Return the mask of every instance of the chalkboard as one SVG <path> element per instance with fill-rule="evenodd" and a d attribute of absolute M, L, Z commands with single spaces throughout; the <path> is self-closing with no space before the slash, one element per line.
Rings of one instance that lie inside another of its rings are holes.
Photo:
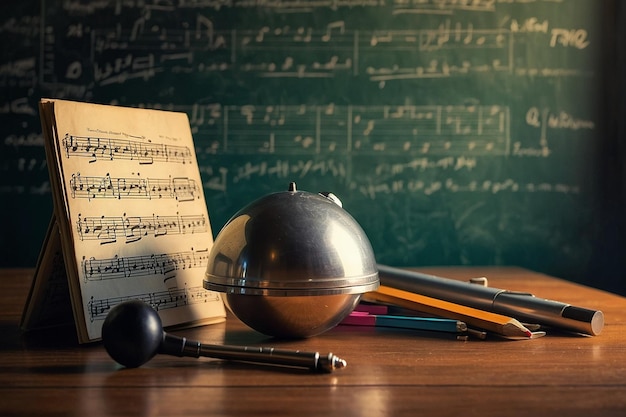
<path fill-rule="evenodd" d="M 302 190 L 334 192 L 369 235 L 379 262 L 394 265 L 517 265 L 593 285 L 615 288 L 614 284 L 591 274 L 605 259 L 619 257 L 618 238 L 606 241 L 610 201 L 604 158 L 607 152 L 605 78 L 607 41 L 607 3 L 590 0 L 299 0 L 81 1 L 21 0 L 2 3 L 0 32 L 3 48 L 0 58 L 0 136 L 2 140 L 2 266 L 33 266 L 53 208 L 36 102 L 45 97 L 181 111 L 189 113 L 214 234 L 242 206 L 267 193 L 286 190 L 291 180 Z M 605 266 L 604 277 L 616 275 Z"/>

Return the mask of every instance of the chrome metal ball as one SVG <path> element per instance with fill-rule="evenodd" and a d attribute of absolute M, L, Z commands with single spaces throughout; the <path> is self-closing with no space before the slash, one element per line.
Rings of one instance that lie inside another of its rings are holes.
<path fill-rule="evenodd" d="M 334 327 L 353 310 L 363 293 L 375 290 L 379 284 L 378 273 L 372 247 L 362 228 L 342 207 L 335 196 L 299 191 L 292 182 L 288 191 L 270 194 L 251 203 L 235 214 L 220 231 L 210 252 L 207 269 L 203 283 L 206 289 L 225 293 L 227 307 L 241 320 L 253 329 L 268 335 L 287 338 L 310 337 L 324 332 Z"/>

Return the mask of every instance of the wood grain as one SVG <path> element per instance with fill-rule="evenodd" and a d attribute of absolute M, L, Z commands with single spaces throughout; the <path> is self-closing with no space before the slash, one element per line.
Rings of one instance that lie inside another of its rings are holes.
<path fill-rule="evenodd" d="M 226 323 L 172 332 L 205 342 L 277 347 L 335 353 L 348 361 L 348 367 L 331 374 L 312 374 L 307 371 L 209 359 L 195 359 L 158 356 L 139 369 L 122 369 L 108 357 L 101 344 L 77 345 L 73 329 L 60 329 L 23 335 L 17 327 L 33 270 L 1 270 L 0 276 L 0 416 L 92 415 L 153 415 L 392 416 L 440 415 L 445 416 L 536 416 L 561 414 L 571 416 L 624 416 L 626 410 L 626 298 L 517 268 L 422 268 L 423 272 L 465 280 L 475 276 L 487 276 L 491 286 L 533 292 L 538 296 L 603 310 L 607 321 L 601 336 L 591 337 L 552 332 L 540 339 L 517 341 L 498 339 L 458 341 L 436 334 L 409 331 L 340 326 L 322 335 L 305 340 L 285 341 L 273 340 L 248 328 L 231 315 Z"/>

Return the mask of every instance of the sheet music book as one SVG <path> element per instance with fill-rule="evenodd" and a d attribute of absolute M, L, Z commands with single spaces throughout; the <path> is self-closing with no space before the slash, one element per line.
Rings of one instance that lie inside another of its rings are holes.
<path fill-rule="evenodd" d="M 61 100 L 42 99 L 39 106 L 54 204 L 54 213 L 37 265 L 35 276 L 22 318 L 22 329 L 29 329 L 74 321 L 80 343 L 100 340 L 102 323 L 111 307 L 127 299 L 142 299 L 158 311 L 164 326 L 209 324 L 224 321 L 226 309 L 219 293 L 204 290 L 202 282 L 213 237 L 188 118 L 184 113 L 93 104 Z"/>

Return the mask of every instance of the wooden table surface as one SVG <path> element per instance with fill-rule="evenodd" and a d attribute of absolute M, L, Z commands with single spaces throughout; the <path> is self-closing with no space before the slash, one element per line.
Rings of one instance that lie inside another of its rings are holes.
<path fill-rule="evenodd" d="M 237 415 L 290 416 L 550 416 L 626 416 L 626 298 L 517 268 L 422 268 L 424 272 L 464 280 L 478 276 L 487 276 L 491 286 L 530 292 L 542 297 L 604 311 L 606 324 L 601 336 L 592 337 L 552 332 L 543 338 L 519 341 L 497 339 L 458 341 L 450 338 L 399 331 L 340 326 L 322 335 L 305 340 L 283 341 L 272 340 L 248 328 L 231 315 L 225 323 L 173 332 L 208 343 L 222 343 L 332 352 L 348 360 L 348 366 L 331 374 L 315 374 L 307 371 L 209 359 L 178 358 L 160 355 L 138 369 L 122 369 L 109 358 L 101 344 L 78 345 L 71 330 L 58 330 L 25 335 L 17 328 L 33 270 L 0 270 L 0 416 L 39 416 L 54 415 L 90 417 L 109 415 L 149 416 L 164 415 L 189 416 Z"/>

